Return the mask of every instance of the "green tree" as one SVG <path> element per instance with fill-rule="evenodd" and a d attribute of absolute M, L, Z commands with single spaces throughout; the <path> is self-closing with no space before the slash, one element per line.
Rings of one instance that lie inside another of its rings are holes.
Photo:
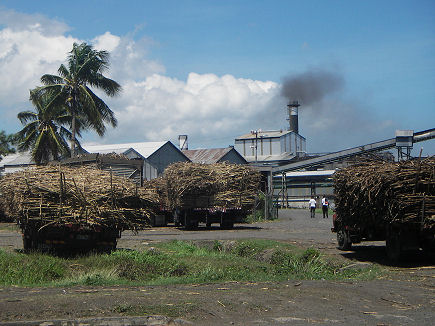
<path fill-rule="evenodd" d="M 71 115 L 65 110 L 65 106 L 55 105 L 53 101 L 56 97 L 57 93 L 47 92 L 43 94 L 39 94 L 34 91 L 30 91 L 30 100 L 37 111 L 25 111 L 18 113 L 18 118 L 25 127 L 15 135 L 19 151 L 31 150 L 33 160 L 38 164 L 45 163 L 52 159 L 58 159 L 60 155 L 69 155 L 69 148 L 66 140 L 72 137 L 71 132 L 63 126 L 70 123 L 72 119 Z"/>
<path fill-rule="evenodd" d="M 0 131 L 0 161 L 2 158 L 2 156 L 15 152 L 15 150 L 12 146 L 13 142 L 13 135 L 8 135 L 4 132 L 6 131 Z"/>
<path fill-rule="evenodd" d="M 72 118 L 70 128 L 72 134 L 71 141 L 71 156 L 75 155 L 75 146 L 78 144 L 77 139 L 77 117 L 80 116 L 84 123 L 80 126 L 84 129 L 93 129 L 100 136 L 104 136 L 106 129 L 105 123 L 110 123 L 114 128 L 118 124 L 113 112 L 104 101 L 93 92 L 90 87 L 103 91 L 107 96 L 115 96 L 121 92 L 121 86 L 115 81 L 104 76 L 103 73 L 109 68 L 109 55 L 107 51 L 95 51 L 92 46 L 85 43 L 79 44 L 74 43 L 72 51 L 68 54 L 67 66 L 62 64 L 58 70 L 59 76 L 47 74 L 41 77 L 41 81 L 44 86 L 38 87 L 36 91 L 39 95 L 49 91 L 57 94 L 52 102 L 58 105 L 65 105 Z"/>

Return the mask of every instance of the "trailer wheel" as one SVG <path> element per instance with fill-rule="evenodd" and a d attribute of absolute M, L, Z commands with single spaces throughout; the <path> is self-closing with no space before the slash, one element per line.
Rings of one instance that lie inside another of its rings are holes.
<path fill-rule="evenodd" d="M 346 251 L 350 250 L 352 247 L 352 243 L 350 239 L 349 232 L 346 230 L 342 228 L 340 228 L 337 232 L 337 237 L 338 249 Z"/>
<path fill-rule="evenodd" d="M 231 220 L 223 220 L 220 224 L 220 228 L 223 229 L 233 229 L 234 225 L 234 222 Z"/>
<path fill-rule="evenodd" d="M 400 259 L 402 252 L 400 237 L 399 233 L 394 230 L 390 228 L 387 233 L 386 242 L 386 250 L 387 256 L 391 263 L 398 263 Z"/>
<path fill-rule="evenodd" d="M 184 228 L 187 230 L 191 230 L 195 228 L 195 223 L 187 213 L 188 212 L 184 212 Z"/>
<path fill-rule="evenodd" d="M 32 244 L 32 240 L 26 237 L 23 237 L 23 248 L 25 252 L 28 252 L 32 250 L 33 248 Z"/>

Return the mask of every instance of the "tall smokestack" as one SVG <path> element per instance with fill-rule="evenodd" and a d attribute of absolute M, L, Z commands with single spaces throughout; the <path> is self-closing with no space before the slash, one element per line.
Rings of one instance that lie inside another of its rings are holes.
<path fill-rule="evenodd" d="M 287 104 L 288 109 L 288 113 L 289 129 L 287 130 L 291 131 L 296 132 L 294 133 L 298 134 L 298 108 L 300 105 L 297 100 L 292 102 L 289 102 L 288 106 Z"/>

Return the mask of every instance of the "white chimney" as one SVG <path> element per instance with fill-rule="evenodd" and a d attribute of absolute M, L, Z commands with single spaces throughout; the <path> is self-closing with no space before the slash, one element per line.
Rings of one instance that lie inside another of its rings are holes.
<path fill-rule="evenodd" d="M 179 146 L 180 150 L 188 150 L 188 136 L 186 135 L 179 135 L 178 138 L 179 142 Z"/>

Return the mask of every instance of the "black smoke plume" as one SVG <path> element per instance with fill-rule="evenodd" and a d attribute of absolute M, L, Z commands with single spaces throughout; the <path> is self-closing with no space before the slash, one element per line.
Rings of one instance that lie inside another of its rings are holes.
<path fill-rule="evenodd" d="M 287 76 L 283 78 L 283 84 L 281 92 L 281 96 L 285 97 L 290 101 L 298 101 L 303 105 L 309 105 L 321 101 L 326 96 L 331 93 L 341 90 L 344 84 L 344 79 L 340 74 L 332 72 L 316 69 L 318 70 L 312 70 L 293 76 Z"/>

